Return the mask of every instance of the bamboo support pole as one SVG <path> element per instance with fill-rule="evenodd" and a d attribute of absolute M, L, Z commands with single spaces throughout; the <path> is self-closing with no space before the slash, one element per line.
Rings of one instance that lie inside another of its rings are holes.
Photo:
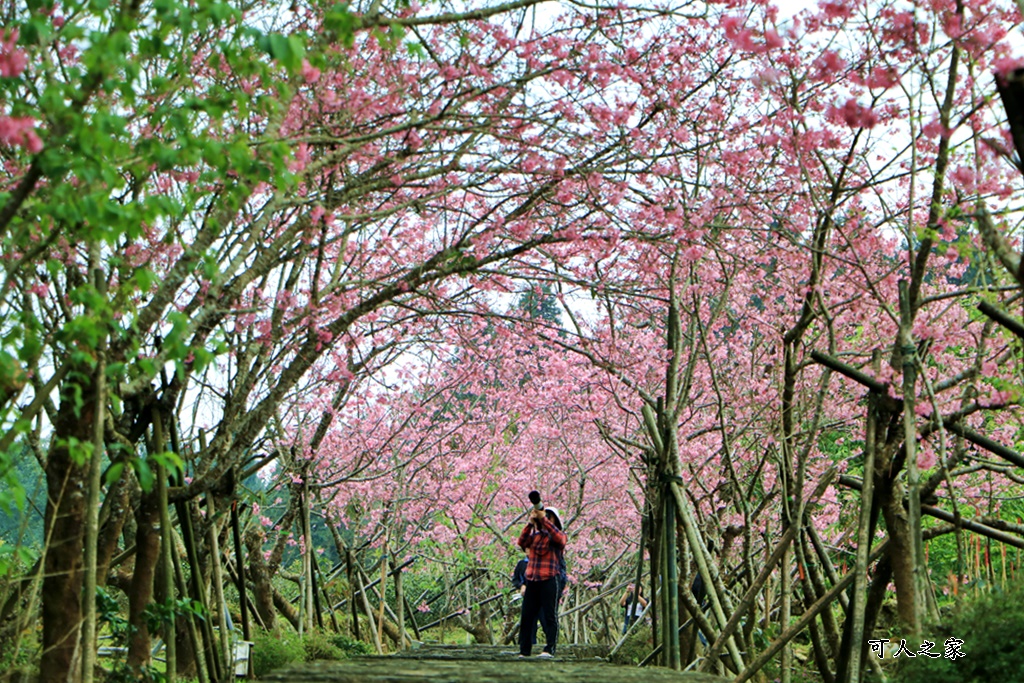
<path fill-rule="evenodd" d="M 749 611 L 762 587 L 767 583 L 773 573 L 775 566 L 782 558 L 796 534 L 796 525 L 790 525 L 772 553 L 767 560 L 761 571 L 751 584 L 718 637 L 711 646 L 706 655 L 705 663 L 698 670 L 707 671 L 709 662 L 716 662 L 725 645 L 726 639 L 733 633 L 745 614 Z"/>
<path fill-rule="evenodd" d="M 676 502 L 677 510 L 681 517 L 686 535 L 703 580 L 712 611 L 719 625 L 723 627 L 728 623 L 719 594 L 718 590 L 713 587 L 720 585 L 720 581 L 712 581 L 718 578 L 713 564 L 707 561 L 706 548 L 700 540 L 695 521 L 691 518 L 691 512 L 679 485 L 673 480 L 670 484 L 671 492 Z M 742 671 L 744 667 L 743 660 L 734 638 L 730 636 L 726 644 L 727 650 L 737 671 Z M 694 613 L 695 619 L 700 623 L 701 614 Z M 695 606 L 688 605 L 688 609 L 693 612 Z M 709 632 L 708 639 L 713 639 Z M 700 613 L 699 606 L 696 611 Z"/>
<path fill-rule="evenodd" d="M 421 632 L 445 624 L 450 620 L 465 613 L 465 609 L 459 609 L 448 614 L 419 628 Z M 503 593 L 499 593 L 480 600 L 479 600 L 467 608 L 471 610 L 488 604 L 496 600 L 501 599 L 506 595 Z"/>
<path fill-rule="evenodd" d="M 785 531 L 775 548 L 769 556 L 760 572 L 740 599 L 728 621 L 709 651 L 707 656 L 709 660 L 717 660 L 725 644 L 725 638 L 733 633 L 746 612 L 750 611 L 763 587 L 767 586 L 775 567 L 782 559 L 783 554 L 797 536 L 797 527 L 791 524 Z M 829 468 L 818 481 L 808 501 L 812 503 L 823 496 L 826 489 L 836 475 L 836 468 Z M 707 667 L 702 665 L 699 671 L 707 671 Z M 771 610 L 766 608 L 766 613 Z"/>
<path fill-rule="evenodd" d="M 679 598 L 678 561 L 676 551 L 676 519 L 674 502 L 667 499 L 666 514 L 667 577 L 668 611 L 666 625 L 667 641 L 669 645 L 669 667 L 677 671 L 682 669 L 679 635 Z"/>
<path fill-rule="evenodd" d="M 216 506 L 213 493 L 207 493 L 206 498 L 208 527 L 207 540 L 210 550 L 211 576 L 218 617 L 218 622 L 220 626 L 218 634 L 220 647 L 218 661 L 223 664 L 218 679 L 226 678 L 232 670 L 233 654 L 227 627 L 227 608 L 223 590 L 223 578 L 218 536 L 216 526 Z M 199 437 L 201 448 L 205 449 L 206 445 L 205 433 L 200 430 Z"/>
<path fill-rule="evenodd" d="M 792 577 L 790 569 L 792 553 L 788 546 L 783 552 L 781 561 L 782 569 L 780 576 L 780 596 L 781 600 L 779 620 L 781 632 L 792 619 Z M 781 683 L 790 683 L 792 678 L 792 649 L 787 641 L 782 647 L 781 664 Z"/>
<path fill-rule="evenodd" d="M 921 508 L 924 513 L 986 537 L 1017 548 L 1024 548 L 1024 540 L 1013 535 L 991 527 L 975 520 L 960 518 L 955 515 L 940 508 L 928 505 L 922 505 Z"/>
<path fill-rule="evenodd" d="M 397 621 L 400 638 L 399 649 L 402 650 L 406 649 L 407 637 L 405 627 L 405 614 L 404 603 L 405 605 L 402 577 L 402 573 L 398 572 L 395 577 L 395 601 L 397 609 Z"/>
<path fill-rule="evenodd" d="M 906 280 L 899 280 L 901 321 L 899 334 L 902 354 L 904 447 L 909 503 L 907 511 L 911 545 L 913 586 L 911 635 L 915 643 L 920 639 L 925 615 L 925 598 L 927 591 L 927 578 L 924 557 L 921 523 L 921 484 L 920 473 L 917 463 L 916 385 L 917 379 L 917 350 L 912 337 L 913 313 Z"/>
<path fill-rule="evenodd" d="M 378 604 L 383 604 L 385 614 L 397 624 L 399 620 L 398 616 L 394 610 L 384 601 L 379 589 L 373 588 L 370 592 L 374 598 L 378 599 Z M 383 637 L 382 642 L 383 644 Z"/>
<path fill-rule="evenodd" d="M 408 618 L 409 623 L 413 630 L 416 641 L 422 640 L 419 627 L 418 629 L 413 610 L 406 597 L 403 595 L 403 602 L 405 611 L 408 615 L 409 619 Z"/>
<path fill-rule="evenodd" d="M 206 500 L 209 519 L 208 541 L 210 548 L 211 572 L 215 599 L 218 612 L 220 650 L 225 664 L 223 671 L 225 675 L 232 670 L 233 655 L 228 628 L 228 611 L 223 589 L 223 574 L 220 555 L 219 542 L 217 536 L 215 503 L 212 494 L 208 494 Z"/>
<path fill-rule="evenodd" d="M 369 622 L 369 627 L 377 653 L 383 655 L 383 650 L 382 643 L 378 635 L 378 630 L 374 618 L 373 611 L 366 592 L 363 588 L 364 582 L 362 569 L 357 566 L 354 569 L 354 574 L 359 587 L 364 610 Z"/>
<path fill-rule="evenodd" d="M 177 502 L 176 506 L 180 526 L 181 525 L 187 560 L 190 568 L 191 596 L 198 602 L 205 613 L 210 614 L 209 603 L 204 584 L 202 580 L 194 531 L 186 502 Z M 205 648 L 205 657 L 210 665 L 210 678 L 214 681 L 221 681 L 221 674 L 224 664 L 219 655 L 216 646 L 210 619 L 202 619 L 200 623 L 200 629 L 203 636 L 203 644 Z"/>
<path fill-rule="evenodd" d="M 191 643 L 196 663 L 196 670 L 198 683 L 208 683 L 209 679 L 207 671 L 207 652 L 200 631 L 196 625 L 193 613 L 190 611 L 185 614 L 188 636 Z M 180 559 L 173 537 L 170 547 L 174 571 L 174 576 L 178 592 L 182 595 L 188 595 L 189 591 L 185 581 Z"/>
<path fill-rule="evenodd" d="M 1024 548 L 1024 540 L 1012 534 L 992 527 L 976 519 L 959 517 L 955 514 L 938 507 L 929 505 L 920 505 L 923 513 L 954 525 L 955 528 L 961 528 L 1002 543 L 1018 548 Z M 843 485 L 858 491 L 863 489 L 863 481 L 847 475 L 839 476 L 839 482 Z"/>
<path fill-rule="evenodd" d="M 252 596 L 247 592 L 246 599 L 249 615 L 254 618 L 260 628 L 267 630 L 267 628 L 259 614 L 252 600 Z M 237 585 L 238 581 L 238 575 L 236 574 L 234 566 L 230 560 L 225 564 L 229 575 L 229 579 L 233 584 Z"/>
<path fill-rule="evenodd" d="M 418 558 L 414 556 L 389 572 L 392 577 L 398 572 L 412 565 Z M 349 600 L 343 599 L 333 605 L 333 609 L 339 609 L 346 605 Z M 379 584 L 380 579 L 375 579 L 366 585 L 366 589 L 371 589 Z M 445 596 L 447 594 L 443 592 L 427 601 L 428 605 Z M 455 585 L 459 585 L 471 576 L 468 575 L 458 581 Z M 425 595 L 427 591 L 420 595 L 420 600 Z M 337 573 L 335 570 L 332 575 Z M 346 566 L 343 563 L 342 567 Z"/>
<path fill-rule="evenodd" d="M 102 485 L 102 472 L 101 457 L 105 448 L 104 429 L 104 420 L 106 413 L 106 334 L 102 334 L 97 348 L 94 379 L 95 411 L 92 429 L 92 455 L 89 465 L 84 537 L 83 618 L 81 641 L 84 649 L 81 669 L 83 683 L 92 683 L 95 673 L 97 654 L 97 617 L 96 596 L 98 581 L 97 573 L 99 526 L 100 492 Z M 99 244 L 94 242 L 89 245 L 89 259 L 95 286 L 99 295 L 106 299 L 106 280 L 100 262 Z"/>
<path fill-rule="evenodd" d="M 383 643 L 383 633 L 384 613 L 386 604 L 385 600 L 386 596 L 386 581 L 388 573 L 388 552 L 389 554 L 388 545 L 389 535 L 387 530 L 385 530 L 382 552 L 381 563 L 381 573 L 379 595 L 379 607 L 377 627 L 378 631 L 377 639 Z"/>
<path fill-rule="evenodd" d="M 800 536 L 800 551 L 806 574 L 805 589 L 805 595 L 816 599 L 825 593 L 827 589 L 820 562 L 805 527 L 804 532 Z M 840 631 L 832 610 L 824 610 L 821 615 L 822 629 L 827 640 L 830 657 L 836 658 L 840 650 Z M 827 683 L 831 683 L 831 671 L 827 665 L 821 668 L 822 675 Z M 819 658 L 819 667 L 821 662 Z"/>
<path fill-rule="evenodd" d="M 340 632 L 340 627 L 336 617 L 335 611 L 332 607 L 330 597 L 327 591 L 327 581 L 320 566 L 318 557 L 314 554 L 313 559 L 313 567 L 317 581 L 318 591 L 317 595 L 322 597 L 322 604 L 326 609 L 331 622 L 332 628 L 335 633 Z M 318 603 L 317 608 L 319 612 L 321 607 Z"/>
<path fill-rule="evenodd" d="M 821 564 L 824 568 L 827 577 L 830 583 L 834 585 L 839 580 L 835 570 L 835 567 L 828 554 L 817 531 L 812 524 L 807 524 L 804 529 L 810 539 Z M 839 603 L 845 612 L 848 608 L 848 597 L 845 593 L 839 595 Z"/>
<path fill-rule="evenodd" d="M 251 633 L 248 609 L 248 599 L 245 578 L 245 560 L 241 537 L 237 501 L 233 501 L 231 505 L 231 521 L 233 541 L 235 550 L 235 561 L 237 573 L 237 579 L 236 583 L 239 594 L 240 609 L 243 637 L 245 641 L 251 641 Z"/>
<path fill-rule="evenodd" d="M 357 586 L 353 564 L 353 555 L 351 549 L 346 548 L 346 557 L 347 575 L 351 597 L 350 603 L 351 611 L 353 636 L 357 640 L 361 640 L 357 606 L 355 598 L 357 593 Z M 361 588 L 359 592 L 361 595 Z"/>
<path fill-rule="evenodd" d="M 162 464 L 158 464 L 157 470 L 158 501 L 160 517 L 161 535 L 160 559 L 163 564 L 163 576 L 165 599 L 169 604 L 173 604 L 175 596 L 174 583 L 174 571 L 171 551 L 172 539 L 172 531 L 168 506 L 168 480 L 166 467 Z M 174 683 L 177 677 L 176 628 L 175 610 L 171 609 L 163 625 L 163 635 L 165 650 L 165 675 L 167 683 Z M 159 453 L 166 449 L 162 418 L 157 407 L 153 412 L 154 442 L 155 450 Z"/>
<path fill-rule="evenodd" d="M 797 621 L 787 628 L 763 651 L 734 679 L 731 683 L 744 683 L 752 678 L 759 671 L 787 644 L 800 633 L 819 612 L 829 606 L 841 592 L 847 589 L 854 582 L 857 572 L 855 568 L 849 572 L 824 595 L 815 602 Z M 869 562 L 875 560 L 883 554 L 889 541 L 885 540 L 872 551 L 869 557 Z"/>
<path fill-rule="evenodd" d="M 175 506 L 186 552 L 186 556 L 190 569 L 191 597 L 198 602 L 205 613 L 210 614 L 209 601 L 201 575 L 198 550 L 189 502 L 177 501 Z M 204 619 L 200 621 L 200 630 L 205 651 L 205 658 L 209 665 L 209 674 L 212 681 L 222 681 L 225 663 L 218 654 L 213 635 L 211 620 Z M 181 453 L 177 430 L 172 422 L 170 431 L 173 452 Z"/>
<path fill-rule="evenodd" d="M 662 646 L 661 666 L 671 667 L 671 647 L 670 643 L 671 637 L 668 614 L 670 610 L 668 592 L 668 556 L 666 524 L 666 516 L 663 511 L 661 524 L 661 531 L 658 575 L 660 580 L 659 607 L 661 616 L 660 621 L 662 627 L 661 638 L 655 641 Z M 667 502 L 663 497 L 663 510 L 667 510 Z"/>
<path fill-rule="evenodd" d="M 845 683 L 861 683 L 861 654 L 863 648 L 867 590 L 866 586 L 871 540 L 871 511 L 873 503 L 874 465 L 876 452 L 877 418 L 877 396 L 872 393 L 869 398 L 865 437 L 864 483 L 862 487 L 854 579 L 850 645 L 847 655 L 847 672 L 837 672 Z"/>
<path fill-rule="evenodd" d="M 315 570 L 316 556 L 311 526 L 311 514 L 308 487 L 304 485 L 303 496 L 303 531 L 305 540 L 308 574 L 308 593 L 307 606 L 310 612 L 309 626 L 312 630 L 314 618 L 316 627 L 322 630 L 324 628 L 319 597 L 318 583 Z"/>

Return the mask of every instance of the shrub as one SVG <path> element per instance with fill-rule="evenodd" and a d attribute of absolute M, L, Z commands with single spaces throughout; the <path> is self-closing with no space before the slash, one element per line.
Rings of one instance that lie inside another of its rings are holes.
<path fill-rule="evenodd" d="M 332 642 L 332 638 L 323 632 L 317 631 L 310 631 L 304 634 L 302 643 L 303 649 L 303 657 L 305 661 L 325 660 L 340 660 L 346 658 L 343 652 Z"/>
<path fill-rule="evenodd" d="M 946 640 L 952 637 L 963 641 L 962 650 L 965 656 L 954 660 L 944 656 L 933 658 L 919 655 L 913 658 L 900 656 L 896 680 L 900 683 L 994 683 L 1004 681 L 1024 681 L 1024 659 L 1021 655 L 1021 643 L 1024 639 L 1024 588 L 1018 586 L 1003 591 L 995 587 L 991 592 L 979 594 L 961 605 L 928 639 L 936 644 L 932 651 L 942 654 Z"/>
<path fill-rule="evenodd" d="M 611 663 L 626 665 L 637 665 L 652 651 L 652 629 L 649 621 L 634 627 L 626 640 L 610 659 Z"/>
<path fill-rule="evenodd" d="M 348 658 L 365 655 L 370 655 L 374 653 L 373 647 L 362 641 L 356 640 L 345 634 L 334 634 L 330 636 L 331 643 L 342 652 L 344 658 Z"/>
<path fill-rule="evenodd" d="M 253 636 L 254 645 L 251 654 L 253 672 L 258 677 L 263 676 L 273 670 L 294 662 L 302 661 L 304 657 L 303 645 L 296 633 L 281 628 L 278 633 L 259 630 Z"/>
<path fill-rule="evenodd" d="M 259 630 L 253 636 L 254 643 L 251 655 L 253 671 L 256 676 L 260 677 L 274 670 L 296 662 L 320 660 L 342 660 L 361 655 L 372 654 L 371 647 L 344 634 L 325 633 L 320 631 L 306 632 L 301 638 L 294 631 L 282 627 L 276 633 Z"/>

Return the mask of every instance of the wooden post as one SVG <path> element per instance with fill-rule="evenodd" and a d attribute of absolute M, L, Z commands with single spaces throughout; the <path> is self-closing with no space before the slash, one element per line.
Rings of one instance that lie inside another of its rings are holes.
<path fill-rule="evenodd" d="M 239 519 L 237 509 L 237 501 L 233 501 L 231 505 L 231 520 L 233 539 L 235 550 L 237 578 L 237 587 L 240 598 L 240 612 L 242 624 L 243 640 L 251 641 L 251 634 L 248 613 L 248 604 L 245 580 L 245 559 L 241 539 Z"/>

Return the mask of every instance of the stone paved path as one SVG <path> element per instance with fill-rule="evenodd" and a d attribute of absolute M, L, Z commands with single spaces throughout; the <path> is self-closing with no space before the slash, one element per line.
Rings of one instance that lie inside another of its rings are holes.
<path fill-rule="evenodd" d="M 728 679 L 698 673 L 681 673 L 658 667 L 641 668 L 612 665 L 596 656 L 600 651 L 595 648 L 576 648 L 568 646 L 559 649 L 559 657 L 552 659 L 537 658 L 519 659 L 515 647 L 464 646 L 425 646 L 401 654 L 382 657 L 362 657 L 343 662 L 312 662 L 283 669 L 261 679 L 278 683 L 727 683 Z"/>

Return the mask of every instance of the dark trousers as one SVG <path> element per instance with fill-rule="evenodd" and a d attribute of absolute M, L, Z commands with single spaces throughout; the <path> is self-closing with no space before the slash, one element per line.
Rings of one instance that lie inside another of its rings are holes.
<path fill-rule="evenodd" d="M 558 594 L 556 577 L 542 581 L 527 581 L 522 603 L 519 638 L 520 654 L 527 656 L 531 655 L 536 633 L 538 618 L 546 638 L 545 652 L 555 654 L 557 638 L 557 600 Z"/>

